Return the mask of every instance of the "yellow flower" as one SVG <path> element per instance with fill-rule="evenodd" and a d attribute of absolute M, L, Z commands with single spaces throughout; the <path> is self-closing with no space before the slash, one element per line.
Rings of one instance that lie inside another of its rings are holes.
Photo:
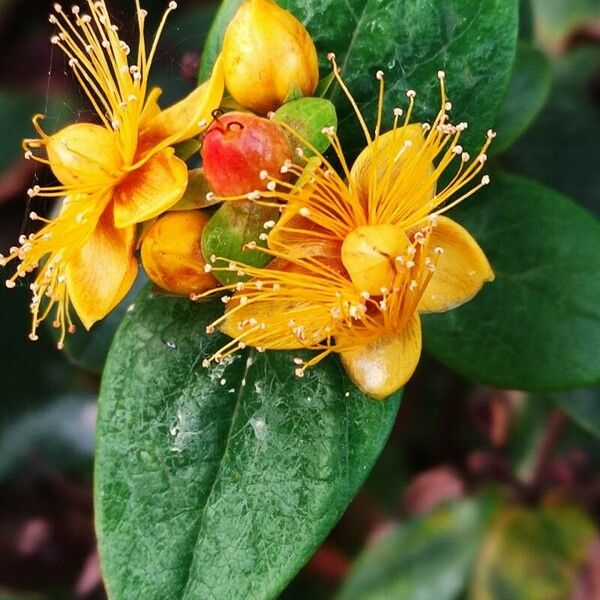
<path fill-rule="evenodd" d="M 14 259 L 20 260 L 15 273 L 6 283 L 13 288 L 17 279 L 41 266 L 33 285 L 31 339 L 37 339 L 36 331 L 41 321 L 50 316 L 61 331 L 59 347 L 63 345 L 65 332 L 74 330 L 70 312 L 72 305 L 86 328 L 105 316 L 127 293 L 136 275 L 138 265 L 134 255 L 136 224 L 156 216 L 178 201 L 186 188 L 188 176 L 185 163 L 174 155 L 173 145 L 197 135 L 205 128 L 211 112 L 219 105 L 224 88 L 222 68 L 218 59 L 210 80 L 181 101 L 162 111 L 157 102 L 162 90 L 156 88 L 148 92 L 148 75 L 168 13 L 177 7 L 171 1 L 150 47 L 146 46 L 143 29 L 147 12 L 136 2 L 139 37 L 135 63 L 129 64 L 130 47 L 118 37 L 118 28 L 112 23 L 104 1 L 88 1 L 89 15 L 74 5 L 70 18 L 57 3 L 49 20 L 59 31 L 50 40 L 63 51 L 74 74 L 97 114 L 99 124 L 79 123 L 68 126 L 53 135 L 46 134 L 39 125 L 40 114 L 32 121 L 40 137 L 24 141 L 25 157 L 50 166 L 59 184 L 46 187 L 34 186 L 28 193 L 30 197 L 64 197 L 58 216 L 49 221 L 32 212 L 30 218 L 46 223 L 37 233 L 20 237 L 20 247 L 12 248 L 8 257 L 0 257 L 2 264 Z"/>
<path fill-rule="evenodd" d="M 413 90 L 408 92 L 409 106 L 402 123 L 403 110 L 396 108 L 393 130 L 380 135 L 384 91 L 383 72 L 376 74 L 380 82 L 378 113 L 373 136 L 339 74 L 334 55 L 330 55 L 335 75 L 355 109 L 368 143 L 352 167 L 348 166 L 337 135 L 331 127 L 324 130 L 336 152 L 344 177 L 322 156 L 306 160 L 308 171 L 289 162 L 281 168 L 307 179 L 305 185 L 293 185 L 263 174 L 271 186 L 261 197 L 284 199 L 285 211 L 269 236 L 269 253 L 275 258 L 269 267 L 261 269 L 231 264 L 253 278 L 238 285 L 225 314 L 208 329 L 217 326 L 234 339 L 211 359 L 219 361 L 246 345 L 267 349 L 315 349 L 321 352 L 307 363 L 295 358 L 297 376 L 332 352 L 339 353 L 348 372 L 360 389 L 376 398 L 383 398 L 400 388 L 414 372 L 421 352 L 420 313 L 446 311 L 471 299 L 494 274 L 482 250 L 466 230 L 442 214 L 489 182 L 486 175 L 464 190 L 478 176 L 486 160 L 485 152 L 495 134 L 491 130 L 481 151 L 473 160 L 458 143 L 466 124 L 450 124 L 443 72 L 439 73 L 441 88 L 441 110 L 432 124 L 410 124 L 415 98 Z M 455 174 L 443 188 L 438 182 L 452 163 L 459 163 Z"/>

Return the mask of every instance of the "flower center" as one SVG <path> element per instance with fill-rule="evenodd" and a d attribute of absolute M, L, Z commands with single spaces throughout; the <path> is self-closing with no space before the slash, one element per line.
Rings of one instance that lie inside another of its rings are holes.
<path fill-rule="evenodd" d="M 355 286 L 359 289 L 373 295 L 382 295 L 382 288 L 388 289 L 392 287 L 396 271 L 396 257 L 400 255 L 405 251 L 409 241 L 406 235 L 400 227 L 394 225 L 382 224 L 381 225 L 361 226 L 350 232 L 343 241 L 341 253 L 342 262 Z"/>
<path fill-rule="evenodd" d="M 102 126 L 86 123 L 80 123 L 66 127 L 47 139 L 46 143 L 48 159 L 54 174 L 61 183 L 66 186 L 91 186 L 96 187 L 112 183 L 120 176 L 121 161 L 116 142 L 116 135 Z"/>

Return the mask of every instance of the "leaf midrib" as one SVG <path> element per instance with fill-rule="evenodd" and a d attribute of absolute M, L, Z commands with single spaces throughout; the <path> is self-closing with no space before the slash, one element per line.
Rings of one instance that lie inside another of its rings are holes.
<path fill-rule="evenodd" d="M 235 407 L 232 413 L 231 419 L 221 459 L 213 481 L 207 495 L 204 504 L 200 509 L 200 513 L 196 523 L 194 536 L 195 540 L 192 549 L 189 554 L 189 558 L 184 578 L 184 583 L 182 591 L 177 597 L 183 600 L 187 597 L 189 587 L 193 580 L 192 573 L 196 555 L 196 548 L 198 547 L 206 513 L 217 483 L 220 479 L 233 435 L 234 427 L 237 421 L 238 412 L 243 400 L 242 395 L 245 388 L 241 382 L 246 378 L 249 369 L 253 361 L 251 359 L 252 355 L 252 351 L 247 354 L 245 366 L 239 382 L 239 386 L 235 401 Z"/>

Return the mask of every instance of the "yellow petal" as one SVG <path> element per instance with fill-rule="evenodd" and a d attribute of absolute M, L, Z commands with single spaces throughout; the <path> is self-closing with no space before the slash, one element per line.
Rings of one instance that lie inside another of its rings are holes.
<path fill-rule="evenodd" d="M 437 246 L 444 251 L 439 257 L 433 277 L 427 287 L 419 305 L 419 312 L 443 312 L 456 307 L 466 302 L 476 295 L 484 283 L 494 279 L 494 273 L 484 253 L 472 236 L 460 225 L 448 218 L 442 216 L 438 218 L 438 225 L 433 231 L 429 240 L 430 254 Z"/>
<path fill-rule="evenodd" d="M 318 349 L 320 343 L 326 336 L 325 329 L 331 322 L 331 317 L 329 312 L 326 308 L 317 306 L 313 303 L 271 299 L 267 301 L 251 303 L 233 308 L 226 313 L 224 320 L 219 327 L 220 331 L 233 338 L 236 338 L 250 346 L 272 350 L 286 350 L 307 348 Z"/>
<path fill-rule="evenodd" d="M 326 232 L 312 221 L 300 215 L 294 210 L 284 210 L 283 214 L 275 227 L 269 235 L 269 247 L 274 250 L 285 251 L 287 256 L 292 258 L 297 257 L 317 256 L 322 257 L 335 258 L 339 260 L 341 247 L 341 240 L 325 239 L 321 236 Z"/>
<path fill-rule="evenodd" d="M 349 375 L 358 387 L 365 393 L 377 399 L 383 399 L 401 388 L 413 374 L 418 363 L 421 351 L 421 328 L 419 316 L 415 314 L 404 329 L 398 334 L 379 338 L 368 344 L 359 348 L 341 353 L 341 359 Z"/>
<path fill-rule="evenodd" d="M 116 187 L 114 195 L 114 219 L 116 227 L 123 228 L 145 221 L 158 215 L 166 210 L 180 200 L 187 186 L 188 174 L 186 164 L 175 156 L 173 148 L 167 148 L 152 157 L 130 174 Z"/>
<path fill-rule="evenodd" d="M 286 350 L 297 349 L 306 347 L 292 331 L 289 325 L 290 314 L 297 306 L 293 303 L 273 300 L 269 302 L 259 302 L 237 307 L 225 314 L 225 319 L 219 327 L 220 331 L 233 338 L 237 338 L 252 327 L 249 320 L 254 319 L 260 324 L 265 324 L 265 329 L 258 329 L 253 333 L 249 333 L 240 337 L 247 345 L 255 347 L 264 347 L 270 350 Z"/>
<path fill-rule="evenodd" d="M 137 262 L 134 255 L 135 228 L 116 229 L 112 222 L 112 211 L 109 207 L 103 214 L 90 238 L 75 257 L 69 260 L 66 268 L 67 286 L 70 301 L 85 327 L 89 329 L 94 323 L 107 315 L 122 299 L 130 288 L 137 273 Z"/>
<path fill-rule="evenodd" d="M 151 90 L 146 99 L 143 110 L 140 116 L 140 130 L 144 131 L 149 122 L 160 113 L 160 108 L 158 104 L 158 99 L 162 94 L 162 90 L 157 87 Z"/>
<path fill-rule="evenodd" d="M 197 136 L 211 120 L 211 114 L 220 104 L 224 90 L 224 76 L 220 56 L 216 62 L 210 79 L 190 93 L 187 97 L 151 118 L 140 133 L 140 147 L 152 151 L 152 147 L 159 143 L 163 145 L 172 145 L 184 140 Z M 199 124 L 204 121 L 204 125 Z"/>
<path fill-rule="evenodd" d="M 351 179 L 357 188 L 360 200 L 364 205 L 369 195 L 370 186 L 376 184 L 381 192 L 386 193 L 384 182 L 389 185 L 397 181 L 399 176 L 406 178 L 407 183 L 411 182 L 413 196 L 418 196 L 422 203 L 429 201 L 435 194 L 435 183 L 427 182 L 428 177 L 433 173 L 433 165 L 428 155 L 421 152 L 425 144 L 421 123 L 401 127 L 383 134 L 365 148 L 357 158 L 351 170 Z M 407 172 L 401 173 L 403 168 L 408 165 Z M 411 147 L 406 147 L 407 142 Z"/>

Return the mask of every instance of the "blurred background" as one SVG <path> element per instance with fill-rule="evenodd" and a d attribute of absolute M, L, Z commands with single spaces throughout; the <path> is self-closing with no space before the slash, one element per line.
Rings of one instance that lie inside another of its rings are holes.
<path fill-rule="evenodd" d="M 446 598 L 572 600 L 600 600 L 600 540 L 596 533 L 600 515 L 600 390 L 589 390 L 544 396 L 475 387 L 425 356 L 414 379 L 409 383 L 392 436 L 368 482 L 319 551 L 292 583 L 282 598 L 404 598 L 424 600 Z M 0 536 L 0 600 L 104 599 L 94 539 L 92 492 L 95 413 L 100 371 L 111 336 L 128 300 L 90 336 L 74 336 L 66 353 L 56 351 L 51 330 L 43 331 L 37 344 L 27 341 L 29 289 L 25 286 L 12 290 L 0 286 Z M 600 0 L 535 0 L 522 6 L 522 28 L 533 33 L 534 43 L 548 58 L 550 77 L 546 106 L 518 143 L 500 158 L 501 166 L 535 178 L 567 194 L 598 215 L 600 205 Z M 20 139 L 32 135 L 31 115 L 45 112 L 44 128 L 51 132 L 64 122 L 91 118 L 84 98 L 71 81 L 63 57 L 52 53 L 48 16 L 52 3 L 45 0 L 0 0 L 0 248 L 5 252 L 25 230 L 28 207 L 26 188 L 50 178 L 47 172 L 22 158 Z M 202 44 L 218 2 L 181 0 L 164 33 L 153 82 L 163 88 L 165 106 L 194 87 Z M 132 0 L 112 0 L 108 5 L 122 32 L 132 28 Z M 151 30 L 165 7 L 162 0 L 145 0 Z M 51 209 L 37 203 L 37 212 Z"/>

